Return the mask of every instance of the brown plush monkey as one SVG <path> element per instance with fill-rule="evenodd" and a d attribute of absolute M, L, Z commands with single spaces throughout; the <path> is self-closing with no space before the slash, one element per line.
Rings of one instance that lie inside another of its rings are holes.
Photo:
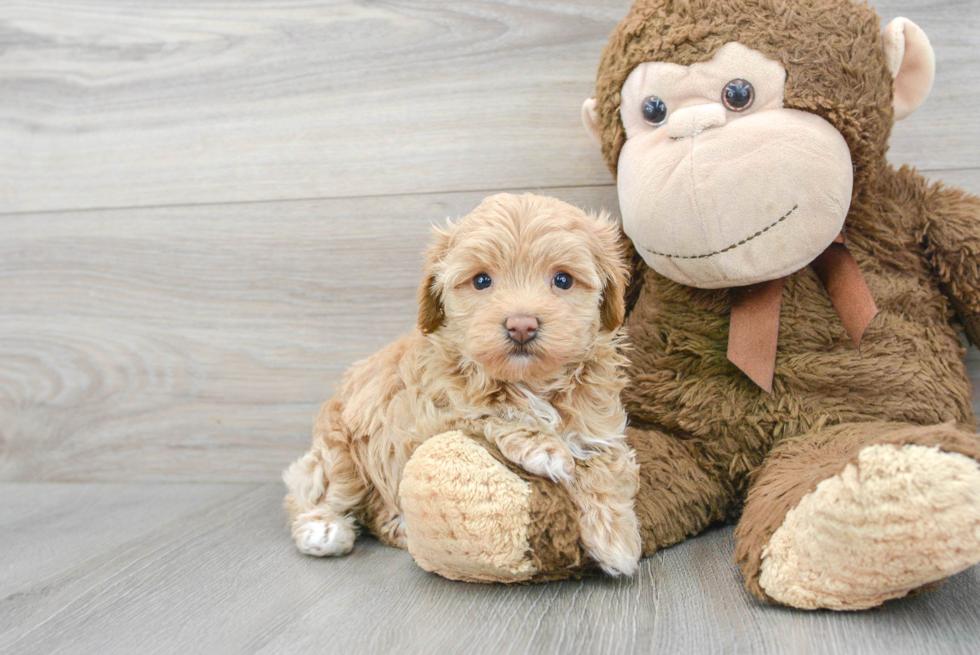
<path fill-rule="evenodd" d="M 911 113 L 929 93 L 934 65 L 930 42 L 912 22 L 897 18 L 882 31 L 872 8 L 847 0 L 639 0 L 611 37 L 600 64 L 595 98 L 585 102 L 584 118 L 617 180 L 624 228 L 640 258 L 627 328 L 632 342 L 632 382 L 625 397 L 642 478 L 636 505 L 647 555 L 696 534 L 715 520 L 737 519 L 737 555 L 748 589 L 761 598 L 800 608 L 862 609 L 905 594 L 980 562 L 980 450 L 959 334 L 980 346 L 980 199 L 927 181 L 907 168 L 893 169 L 884 157 L 892 122 Z M 514 581 L 566 577 L 588 565 L 581 554 L 567 496 L 557 486 L 512 469 L 486 445 L 454 433 L 430 440 L 412 457 L 401 490 L 411 550 L 422 567 L 456 579 Z"/>

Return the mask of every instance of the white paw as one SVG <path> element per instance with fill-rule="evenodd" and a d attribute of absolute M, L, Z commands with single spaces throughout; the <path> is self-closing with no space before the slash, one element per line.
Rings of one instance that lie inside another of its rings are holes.
<path fill-rule="evenodd" d="M 530 473 L 559 482 L 571 482 L 574 476 L 575 468 L 574 458 L 568 452 L 557 449 L 549 445 L 537 445 L 530 448 L 519 463 L 521 467 Z"/>
<path fill-rule="evenodd" d="M 311 521 L 300 526 L 294 531 L 294 536 L 298 550 L 305 554 L 319 557 L 344 555 L 350 552 L 353 548 L 356 535 L 353 529 L 341 521 L 336 520 L 329 523 L 322 521 Z"/>
<path fill-rule="evenodd" d="M 596 561 L 604 572 L 612 577 L 631 576 L 636 572 L 642 552 L 642 548 L 639 535 L 635 525 L 631 526 L 622 526 L 619 533 L 610 532 L 604 535 L 605 539 L 588 539 L 591 543 L 585 548 L 590 557 Z"/>
<path fill-rule="evenodd" d="M 632 576 L 636 571 L 638 567 L 638 558 L 634 559 L 625 553 L 620 553 L 600 563 L 600 568 L 608 575 L 612 577 L 627 576 Z"/>

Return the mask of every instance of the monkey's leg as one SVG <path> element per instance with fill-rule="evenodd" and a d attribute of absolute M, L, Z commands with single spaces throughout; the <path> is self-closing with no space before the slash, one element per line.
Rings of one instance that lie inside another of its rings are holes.
<path fill-rule="evenodd" d="M 728 510 L 735 501 L 734 494 L 722 480 L 706 471 L 707 464 L 699 461 L 682 440 L 660 430 L 631 428 L 626 431 L 629 442 L 635 451 L 640 473 L 640 484 L 635 505 L 643 546 L 643 556 L 649 556 L 658 549 L 670 546 L 699 533 L 712 523 L 725 519 Z"/>
<path fill-rule="evenodd" d="M 451 579 L 482 582 L 511 582 L 567 577 L 584 565 L 584 557 L 578 544 L 578 530 L 573 503 L 562 486 L 544 478 L 537 478 L 506 459 L 489 442 L 457 430 L 432 437 L 420 446 L 406 465 L 399 491 L 400 503 L 404 513 L 409 550 L 421 568 Z"/>
<path fill-rule="evenodd" d="M 415 453 L 406 467 L 399 494 L 406 521 L 409 550 L 422 568 L 452 579 L 488 582 L 540 581 L 574 576 L 595 564 L 585 555 L 580 542 L 577 507 L 565 486 L 530 474 L 505 460 L 490 444 L 453 431 L 426 441 Z M 636 452 L 641 475 L 636 507 L 645 555 L 695 534 L 713 521 L 722 518 L 732 498 L 721 483 L 703 471 L 680 441 L 662 432 L 629 429 L 627 435 Z"/>
<path fill-rule="evenodd" d="M 763 599 L 804 609 L 855 610 L 869 608 L 936 582 L 980 562 L 980 437 L 949 424 L 929 426 L 876 422 L 839 425 L 783 441 L 771 452 L 756 474 L 737 530 L 736 560 L 740 563 L 748 590 Z"/>

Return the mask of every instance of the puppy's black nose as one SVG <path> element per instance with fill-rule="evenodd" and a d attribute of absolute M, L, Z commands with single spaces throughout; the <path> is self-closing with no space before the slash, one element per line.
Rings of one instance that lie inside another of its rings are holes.
<path fill-rule="evenodd" d="M 525 315 L 516 315 L 508 318 L 505 322 L 505 326 L 508 331 L 510 339 L 520 344 L 525 344 L 534 338 L 539 325 L 536 317 Z"/>

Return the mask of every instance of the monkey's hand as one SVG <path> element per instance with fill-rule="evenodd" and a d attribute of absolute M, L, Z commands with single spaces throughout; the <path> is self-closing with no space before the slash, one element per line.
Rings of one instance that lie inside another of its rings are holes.
<path fill-rule="evenodd" d="M 924 223 L 920 238 L 925 254 L 958 316 L 963 323 L 967 337 L 973 345 L 980 347 L 980 198 L 955 188 L 937 185 L 928 188 L 923 215 Z"/>

